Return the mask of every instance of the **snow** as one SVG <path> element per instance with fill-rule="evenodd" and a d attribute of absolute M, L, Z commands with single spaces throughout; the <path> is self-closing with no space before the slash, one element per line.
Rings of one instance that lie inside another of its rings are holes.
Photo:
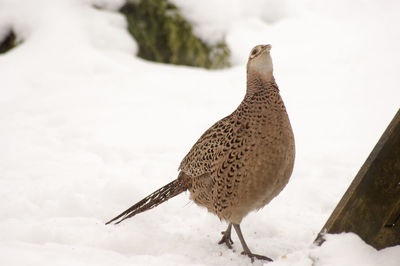
<path fill-rule="evenodd" d="M 249 246 L 254 252 L 267 255 L 275 259 L 270 265 L 380 265 L 397 266 L 400 259 L 400 246 L 377 251 L 353 234 L 329 235 L 323 247 L 313 247 L 312 242 L 399 107 L 400 32 L 397 1 L 316 1 L 311 0 L 261 1 L 175 1 L 202 37 L 212 43 L 223 34 L 232 52 L 234 66 L 230 69 L 214 71 L 148 62 L 135 57 L 137 46 L 127 33 L 125 19 L 116 11 L 123 1 L 99 0 L 94 1 L 64 0 L 0 0 L 0 34 L 11 26 L 24 43 L 0 57 L 0 228 L 0 257 L 3 265 L 185 265 L 250 265 L 250 259 L 239 255 L 242 249 L 237 238 L 233 236 L 235 253 L 217 244 L 226 225 L 188 200 L 188 194 L 182 194 L 155 209 L 137 216 L 117 226 L 105 226 L 104 222 L 148 194 L 175 178 L 180 161 L 203 132 L 217 120 L 230 113 L 241 102 L 245 89 L 245 62 L 252 45 L 271 42 L 276 78 L 289 113 L 295 133 L 297 153 L 295 169 L 291 181 L 282 193 L 261 211 L 247 215 L 242 224 L 242 229 Z M 107 7 L 108 11 L 96 9 L 91 5 Z"/>

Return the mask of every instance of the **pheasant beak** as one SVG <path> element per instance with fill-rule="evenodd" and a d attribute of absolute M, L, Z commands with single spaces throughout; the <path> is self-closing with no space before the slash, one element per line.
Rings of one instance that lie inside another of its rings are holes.
<path fill-rule="evenodd" d="M 262 50 L 263 54 L 265 52 L 270 52 L 270 51 L 272 47 L 270 44 L 266 44 L 268 45 L 264 45 L 262 46 Z"/>

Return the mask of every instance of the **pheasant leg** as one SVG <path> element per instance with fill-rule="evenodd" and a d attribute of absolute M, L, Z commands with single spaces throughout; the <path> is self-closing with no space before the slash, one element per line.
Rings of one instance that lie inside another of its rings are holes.
<path fill-rule="evenodd" d="M 232 246 L 233 242 L 231 238 L 231 235 L 232 223 L 230 223 L 227 228 L 226 231 L 221 232 L 221 233 L 223 236 L 219 242 L 217 243 L 220 244 L 226 244 L 229 249 L 232 249 Z"/>
<path fill-rule="evenodd" d="M 233 226 L 237 234 L 242 245 L 244 251 L 240 254 L 245 255 L 246 255 L 251 258 L 251 261 L 254 262 L 254 258 L 261 260 L 272 261 L 274 261 L 268 257 L 265 256 L 252 253 L 248 247 L 243 237 L 240 226 L 239 224 L 233 224 Z"/>

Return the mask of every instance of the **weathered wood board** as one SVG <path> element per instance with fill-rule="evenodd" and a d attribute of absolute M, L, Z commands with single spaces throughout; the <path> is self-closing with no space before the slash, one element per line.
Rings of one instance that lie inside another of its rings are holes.
<path fill-rule="evenodd" d="M 378 249 L 400 244 L 400 108 L 388 127 L 361 168 L 348 189 L 326 223 L 315 241 L 319 245 L 323 243 L 323 233 L 330 233 L 353 232 L 358 235 L 367 243 Z"/>

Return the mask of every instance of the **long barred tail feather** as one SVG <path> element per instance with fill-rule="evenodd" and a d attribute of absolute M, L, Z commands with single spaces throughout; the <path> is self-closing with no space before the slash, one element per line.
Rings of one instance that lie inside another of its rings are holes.
<path fill-rule="evenodd" d="M 119 215 L 107 222 L 106 225 L 111 223 L 115 221 L 115 224 L 118 224 L 124 220 L 134 216 L 142 212 L 149 210 L 187 190 L 190 187 L 191 183 L 189 179 L 186 175 L 181 172 L 181 173 L 177 179 L 164 186 L 143 199 L 132 206 L 123 212 Z"/>

